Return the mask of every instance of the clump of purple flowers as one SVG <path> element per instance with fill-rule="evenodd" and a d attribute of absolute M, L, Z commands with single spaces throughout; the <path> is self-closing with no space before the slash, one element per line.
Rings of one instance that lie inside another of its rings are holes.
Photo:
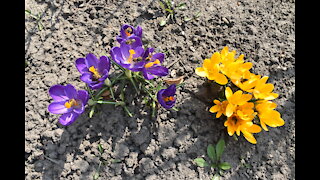
<path fill-rule="evenodd" d="M 112 104 L 118 106 L 122 106 L 131 118 L 133 116 L 126 105 L 124 92 L 129 89 L 126 82 L 131 83 L 139 95 L 143 92 L 148 105 L 152 106 L 152 116 L 155 115 L 156 102 L 167 109 L 174 108 L 175 102 L 176 85 L 174 84 L 166 88 L 153 79 L 160 77 L 167 76 L 169 72 L 167 68 L 162 65 L 165 59 L 165 53 L 155 52 L 155 48 L 149 47 L 144 47 L 142 41 L 142 28 L 138 25 L 135 29 L 133 26 L 125 24 L 120 28 L 120 35 L 115 37 L 119 45 L 110 49 L 110 57 L 103 55 L 99 57 L 91 53 L 87 54 L 85 57 L 76 59 L 75 63 L 76 67 L 80 74 L 80 80 L 86 83 L 87 90 L 77 90 L 70 84 L 65 86 L 61 85 L 54 85 L 49 89 L 49 93 L 54 101 L 48 107 L 49 112 L 56 114 L 62 114 L 59 121 L 61 124 L 66 126 L 72 124 L 81 114 L 85 112 L 85 106 L 90 106 L 89 118 L 91 118 L 96 108 L 97 104 Z M 116 69 L 121 71 L 115 71 L 114 75 L 109 73 L 112 66 Z M 121 93 L 115 93 L 116 87 Z"/>

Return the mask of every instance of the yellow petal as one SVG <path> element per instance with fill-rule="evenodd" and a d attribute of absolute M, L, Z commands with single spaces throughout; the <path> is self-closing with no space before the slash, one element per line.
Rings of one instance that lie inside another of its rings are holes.
<path fill-rule="evenodd" d="M 268 129 L 265 123 L 264 122 L 260 120 L 260 124 L 262 128 L 266 131 L 268 131 Z"/>
<path fill-rule="evenodd" d="M 269 93 L 262 98 L 266 100 L 271 100 L 276 99 L 279 95 L 276 93 Z"/>
<path fill-rule="evenodd" d="M 220 101 L 215 99 L 213 102 L 218 105 L 218 104 L 222 103 Z"/>
<path fill-rule="evenodd" d="M 220 63 L 220 53 L 219 52 L 215 52 L 211 57 L 210 59 L 213 64 L 217 64 Z"/>
<path fill-rule="evenodd" d="M 230 103 L 229 103 L 226 108 L 226 116 L 229 117 L 233 114 L 234 108 L 234 106 Z"/>
<path fill-rule="evenodd" d="M 216 73 L 214 76 L 214 79 L 218 84 L 223 85 L 227 84 L 228 82 L 228 80 L 225 75 L 224 75 L 220 73 Z"/>
<path fill-rule="evenodd" d="M 225 95 L 228 100 L 230 99 L 230 98 L 233 94 L 233 93 L 230 87 L 226 87 L 225 91 Z"/>
<path fill-rule="evenodd" d="M 204 68 L 202 67 L 198 67 L 195 69 L 195 73 L 200 76 L 202 77 L 206 77 L 207 75 L 207 74 Z"/>
<path fill-rule="evenodd" d="M 257 142 L 254 136 L 250 133 L 246 131 L 242 131 L 243 134 L 246 139 L 247 140 L 251 143 L 254 144 L 258 143 Z"/>
<path fill-rule="evenodd" d="M 218 111 L 220 112 L 217 112 L 216 117 L 217 118 L 218 118 L 222 115 L 222 111 Z"/>
<path fill-rule="evenodd" d="M 213 106 L 208 110 L 212 113 L 214 113 L 219 111 L 220 107 L 217 105 L 215 105 Z"/>
<path fill-rule="evenodd" d="M 261 130 L 261 127 L 255 124 L 254 124 L 245 130 L 249 131 L 247 132 L 253 133 L 257 133 L 261 132 L 262 128 Z"/>

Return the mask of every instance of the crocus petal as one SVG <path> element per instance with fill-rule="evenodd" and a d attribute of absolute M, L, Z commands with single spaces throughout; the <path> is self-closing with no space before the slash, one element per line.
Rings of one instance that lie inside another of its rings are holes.
<path fill-rule="evenodd" d="M 84 82 L 88 84 L 93 83 L 92 78 L 92 73 L 85 73 L 81 75 L 80 79 Z"/>
<path fill-rule="evenodd" d="M 226 116 L 229 117 L 233 114 L 234 106 L 233 105 L 229 103 L 226 108 Z"/>
<path fill-rule="evenodd" d="M 81 104 L 80 106 L 73 109 L 73 113 L 74 112 L 78 114 L 82 114 L 84 111 L 85 110 L 85 106 Z"/>
<path fill-rule="evenodd" d="M 242 131 L 243 134 L 246 139 L 247 140 L 251 143 L 254 144 L 258 143 L 257 142 L 254 136 L 250 133 L 246 131 Z"/>
<path fill-rule="evenodd" d="M 97 67 L 98 61 L 97 57 L 91 53 L 89 53 L 86 57 L 86 61 L 85 62 L 88 68 L 90 68 L 92 66 Z"/>
<path fill-rule="evenodd" d="M 100 61 L 98 63 L 98 71 L 99 73 L 103 73 L 105 69 L 106 71 L 106 68 L 109 72 L 110 68 L 110 62 L 109 58 L 105 56 L 101 56 L 100 59 Z"/>
<path fill-rule="evenodd" d="M 62 101 L 58 102 L 52 102 L 48 107 L 48 111 L 53 114 L 63 114 L 71 111 L 71 108 L 69 109 L 65 107 L 65 103 L 68 101 Z"/>
<path fill-rule="evenodd" d="M 78 90 L 78 94 L 77 99 L 80 99 L 84 107 L 86 105 L 89 98 L 89 95 L 87 91 L 85 90 Z"/>
<path fill-rule="evenodd" d="M 65 87 L 65 92 L 68 98 L 71 99 L 75 99 L 77 94 L 77 89 L 76 91 L 75 87 L 70 84 L 67 84 Z"/>
<path fill-rule="evenodd" d="M 220 110 L 220 106 L 216 105 L 213 106 L 208 110 L 212 113 L 214 113 L 219 111 Z"/>
<path fill-rule="evenodd" d="M 148 73 L 146 69 L 143 69 L 142 72 L 145 79 L 150 80 L 155 78 L 155 76 L 151 75 L 153 74 Z"/>
<path fill-rule="evenodd" d="M 223 85 L 227 84 L 228 82 L 228 80 L 224 74 L 220 73 L 216 73 L 214 76 L 214 79 L 218 84 Z"/>
<path fill-rule="evenodd" d="M 153 61 L 155 61 L 157 59 L 162 63 L 163 63 L 165 56 L 163 53 L 157 53 L 153 55 L 151 59 Z"/>
<path fill-rule="evenodd" d="M 228 101 L 230 98 L 233 94 L 233 93 L 230 87 L 226 87 L 225 91 L 225 95 Z"/>
<path fill-rule="evenodd" d="M 81 74 L 86 73 L 84 72 L 88 72 L 88 70 L 87 66 L 85 62 L 85 58 L 78 58 L 75 63 L 76 63 L 76 67 Z"/>
<path fill-rule="evenodd" d="M 204 68 L 202 67 L 198 67 L 195 69 L 195 73 L 199 76 L 202 77 L 206 77 L 207 75 L 207 74 Z"/>
<path fill-rule="evenodd" d="M 66 94 L 64 89 L 66 88 L 62 85 L 56 85 L 52 86 L 49 90 L 49 95 L 54 99 L 52 100 L 59 101 L 64 101 L 69 99 Z"/>
<path fill-rule="evenodd" d="M 128 59 L 130 55 L 129 50 L 131 49 L 129 45 L 128 45 L 124 42 L 120 44 L 120 49 L 122 56 L 122 58 L 123 60 L 127 60 Z"/>
<path fill-rule="evenodd" d="M 135 30 L 134 34 L 139 37 L 142 38 L 142 31 L 143 31 L 141 26 L 137 26 Z"/>
<path fill-rule="evenodd" d="M 59 120 L 60 123 L 65 126 L 72 124 L 79 116 L 79 114 L 78 113 L 71 112 L 61 115 L 60 119 Z"/>
<path fill-rule="evenodd" d="M 164 76 L 168 75 L 169 72 L 167 68 L 162 66 L 152 66 L 154 67 L 147 68 L 146 71 L 152 74 L 159 76 Z"/>
<path fill-rule="evenodd" d="M 123 58 L 120 47 L 114 47 L 110 50 L 110 54 L 112 58 L 116 63 L 120 64 L 120 62 L 124 61 Z"/>

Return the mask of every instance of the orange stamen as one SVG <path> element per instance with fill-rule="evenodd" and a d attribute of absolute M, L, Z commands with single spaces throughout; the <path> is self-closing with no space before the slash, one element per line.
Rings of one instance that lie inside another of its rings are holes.
<path fill-rule="evenodd" d="M 70 108 L 74 106 L 78 106 L 78 102 L 74 99 L 72 99 L 70 100 L 64 104 L 65 107 L 69 109 Z"/>
<path fill-rule="evenodd" d="M 136 52 L 132 49 L 129 50 L 130 55 L 128 59 L 127 58 L 127 62 L 129 62 L 131 64 L 133 60 L 133 56 L 135 53 Z"/>
<path fill-rule="evenodd" d="M 148 62 L 145 66 L 145 68 L 148 68 L 154 65 L 155 64 L 160 64 L 160 62 L 157 58 L 154 62 Z"/>

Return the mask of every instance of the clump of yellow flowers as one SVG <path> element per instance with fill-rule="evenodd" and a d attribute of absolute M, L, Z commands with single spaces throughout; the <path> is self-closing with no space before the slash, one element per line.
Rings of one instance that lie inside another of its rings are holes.
<path fill-rule="evenodd" d="M 246 139 L 251 143 L 256 144 L 257 142 L 252 133 L 260 133 L 263 128 L 266 132 L 268 130 L 267 126 L 274 127 L 278 127 L 284 125 L 284 121 L 279 112 L 274 109 L 278 106 L 274 102 L 270 101 L 277 98 L 278 94 L 272 92 L 274 88 L 274 85 L 270 83 L 266 83 L 268 79 L 268 76 L 260 77 L 262 76 L 249 72 L 252 67 L 252 63 L 244 61 L 244 55 L 242 54 L 236 58 L 236 51 L 234 50 L 230 52 L 227 46 L 222 49 L 222 52 L 215 52 L 210 59 L 204 59 L 202 67 L 198 67 L 195 71 L 197 75 L 208 78 L 225 87 L 223 101 L 216 99 L 212 100 L 215 105 L 211 107 L 209 111 L 216 114 L 216 118 L 219 118 L 222 114 L 227 117 L 224 125 L 227 129 L 229 135 L 233 136 L 235 132 L 239 137 L 241 132 Z M 234 93 L 231 88 L 232 86 L 237 88 Z M 254 121 L 257 116 L 259 120 Z"/>

